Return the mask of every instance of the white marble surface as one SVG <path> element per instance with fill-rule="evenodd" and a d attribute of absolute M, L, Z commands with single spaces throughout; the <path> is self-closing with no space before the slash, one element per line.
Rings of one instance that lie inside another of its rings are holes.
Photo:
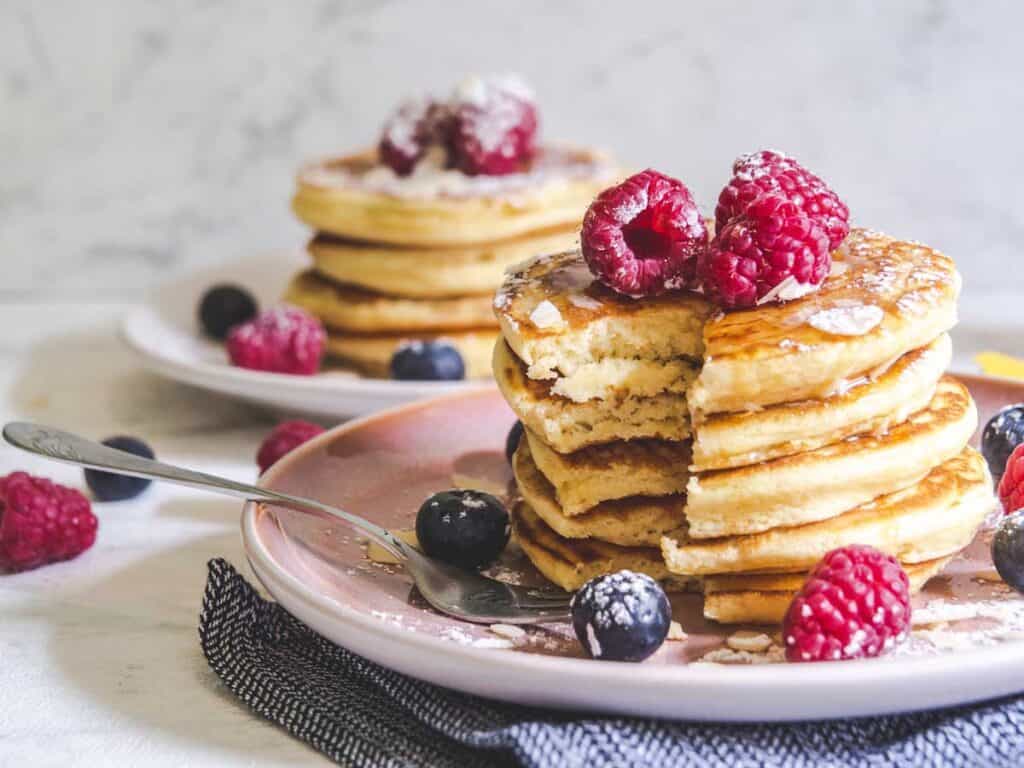
<path fill-rule="evenodd" d="M 636 166 L 653 165 L 684 178 L 710 207 L 735 154 L 766 145 L 785 148 L 821 172 L 845 196 L 858 222 L 937 245 L 960 259 L 969 295 L 1024 291 L 1024 272 L 1013 268 L 1024 233 L 1019 127 L 1024 120 L 1024 48 L 1019 43 L 1024 4 L 1002 1 L 911 0 L 907 2 L 653 2 L 609 3 L 474 0 L 422 4 L 412 0 L 291 3 L 103 0 L 9 0 L 0 5 L 0 298 L 50 301 L 131 300 L 168 273 L 205 262 L 300 245 L 306 234 L 287 211 L 294 169 L 305 158 L 371 143 L 386 113 L 402 95 L 424 88 L 443 89 L 468 71 L 519 70 L 538 90 L 546 135 L 605 145 Z"/>
<path fill-rule="evenodd" d="M 238 531 L 240 502 L 175 487 L 155 485 L 136 500 L 94 505 L 101 526 L 96 545 L 76 560 L 21 574 L 0 576 L 0 766 L 268 766 L 329 764 L 325 758 L 252 713 L 219 684 L 200 653 L 196 626 L 208 559 L 222 556 L 247 572 Z M 68 305 L 0 309 L 0 422 L 18 418 L 53 423 L 96 439 L 124 431 L 146 438 L 161 458 L 247 481 L 255 480 L 254 450 L 270 424 L 245 407 L 143 374 L 113 334 L 118 307 Z M 84 489 L 81 471 L 1 446 L 0 475 L 20 468 Z"/>

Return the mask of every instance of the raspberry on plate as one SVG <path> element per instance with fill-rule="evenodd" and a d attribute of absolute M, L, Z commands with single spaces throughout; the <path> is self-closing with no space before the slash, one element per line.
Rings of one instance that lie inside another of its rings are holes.
<path fill-rule="evenodd" d="M 838 196 L 824 181 L 791 158 L 777 152 L 767 150 L 740 157 L 733 165 L 733 177 L 720 194 L 715 212 L 716 226 L 720 230 L 745 213 L 753 202 L 766 193 L 772 193 L 782 196 L 794 204 L 799 212 L 813 220 L 828 238 L 829 251 L 835 250 L 849 233 L 849 209 Z"/>
<path fill-rule="evenodd" d="M 851 545 L 828 552 L 811 572 L 807 580 L 790 605 L 783 620 L 783 637 L 787 660 L 793 662 L 841 660 L 876 657 L 906 638 L 910 627 L 911 611 L 908 576 L 896 559 L 867 545 Z"/>
<path fill-rule="evenodd" d="M 326 342 L 326 332 L 318 319 L 298 308 L 289 306 L 281 306 L 258 315 L 255 319 L 232 329 L 227 340 L 227 351 L 232 364 L 243 368 L 264 371 L 302 375 L 310 375 L 318 371 Z"/>
<path fill-rule="evenodd" d="M 28 570 L 50 563 L 73 558 L 92 546 L 96 538 L 98 523 L 87 498 L 78 491 L 23 472 L 14 472 L 4 477 L 0 477 L 0 569 L 12 572 Z"/>
<path fill-rule="evenodd" d="M 1005 513 L 1009 514 L 1024 508 L 1024 444 L 1016 446 L 1005 465 L 1005 469 L 998 485 L 998 495 Z"/>
<path fill-rule="evenodd" d="M 257 462 L 261 474 L 285 455 L 304 443 L 321 434 L 325 431 L 322 426 L 303 420 L 290 420 L 278 424 L 264 440 L 259 448 L 257 456 Z"/>
<path fill-rule="evenodd" d="M 452 118 L 450 147 L 453 165 L 467 175 L 503 175 L 522 171 L 535 154 L 538 128 L 537 110 L 529 89 L 516 77 L 471 77 L 457 88 L 450 104 Z"/>
<path fill-rule="evenodd" d="M 782 196 L 774 193 L 765 193 L 747 206 L 743 214 L 733 219 L 718 231 L 709 248 L 702 254 L 698 267 L 702 289 L 711 299 L 724 308 L 743 308 L 773 301 L 789 301 L 816 290 L 828 275 L 831 267 L 831 256 L 826 235 L 813 219 L 801 213 L 797 206 Z"/>
<path fill-rule="evenodd" d="M 683 183 L 649 168 L 600 193 L 585 215 L 581 235 L 582 253 L 592 273 L 607 286 L 624 295 L 639 298 L 693 285 L 699 255 L 707 246 L 707 227 L 691 194 Z"/>
<path fill-rule="evenodd" d="M 409 175 L 429 148 L 436 145 L 446 147 L 450 140 L 451 126 L 451 115 L 447 105 L 425 98 L 409 100 L 401 105 L 385 124 L 378 147 L 381 161 L 400 176 Z"/>

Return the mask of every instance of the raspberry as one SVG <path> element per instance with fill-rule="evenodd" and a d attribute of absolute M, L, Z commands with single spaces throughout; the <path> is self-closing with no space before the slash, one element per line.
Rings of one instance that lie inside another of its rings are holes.
<path fill-rule="evenodd" d="M 264 440 L 259 449 L 257 456 L 257 462 L 261 474 L 285 455 L 299 446 L 324 432 L 324 428 L 311 422 L 300 420 L 290 420 L 278 424 Z"/>
<path fill-rule="evenodd" d="M 380 160 L 400 176 L 409 175 L 429 148 L 435 145 L 446 147 L 450 140 L 451 126 L 451 113 L 446 105 L 427 99 L 415 99 L 402 104 L 386 123 L 379 144 Z"/>
<path fill-rule="evenodd" d="M 697 257 L 707 246 L 706 225 L 690 192 L 682 182 L 653 170 L 648 169 L 601 193 L 591 205 L 585 215 L 581 235 L 582 251 L 592 273 L 613 290 L 635 298 L 656 295 L 668 290 L 693 286 L 696 273 Z"/>
<path fill-rule="evenodd" d="M 800 212 L 814 220 L 829 238 L 829 250 L 835 250 L 849 232 L 849 209 L 826 183 L 791 158 L 773 151 L 763 151 L 738 158 L 733 167 L 734 176 L 720 194 L 715 213 L 717 227 L 721 229 L 746 211 L 749 206 L 762 195 L 769 192 L 779 194 L 794 203 Z"/>
<path fill-rule="evenodd" d="M 53 562 L 70 559 L 91 547 L 96 537 L 98 522 L 86 497 L 77 490 L 58 485 L 47 479 L 32 476 L 24 472 L 15 472 L 0 478 L 0 569 L 13 572 L 28 570 Z"/>
<path fill-rule="evenodd" d="M 227 348 L 230 360 L 236 366 L 256 370 L 304 375 L 311 375 L 318 370 L 326 341 L 326 333 L 319 320 L 300 309 L 289 306 L 283 306 L 262 313 L 253 320 L 233 328 L 228 337 Z"/>
<path fill-rule="evenodd" d="M 874 657 L 888 650 L 907 636 L 910 625 L 911 611 L 908 577 L 897 560 L 869 546 L 852 545 L 828 552 L 815 567 L 787 610 L 783 623 L 783 636 L 787 660 L 793 662 L 841 660 Z"/>
<path fill-rule="evenodd" d="M 1024 508 L 1024 443 L 1014 449 L 1006 463 L 1005 469 L 998 486 L 998 496 L 1007 515 Z"/>
<path fill-rule="evenodd" d="M 518 79 L 493 77 L 485 78 L 473 77 L 459 86 L 451 102 L 452 130 L 450 147 L 453 165 L 467 175 L 503 175 L 522 171 L 535 154 L 538 123 L 537 111 L 530 92 Z"/>
<path fill-rule="evenodd" d="M 831 261 L 827 237 L 812 219 L 800 213 L 797 207 L 780 195 L 768 193 L 760 196 L 747 207 L 744 213 L 721 228 L 698 263 L 701 284 L 705 293 L 723 308 L 741 308 L 771 301 L 789 301 L 817 289 L 829 274 Z"/>

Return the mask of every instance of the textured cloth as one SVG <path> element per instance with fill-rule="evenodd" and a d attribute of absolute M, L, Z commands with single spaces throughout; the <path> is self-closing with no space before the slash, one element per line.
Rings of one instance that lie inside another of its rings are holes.
<path fill-rule="evenodd" d="M 224 684 L 249 706 L 341 764 L 360 768 L 411 766 L 474 768 L 480 766 L 714 766 L 733 768 L 739 766 L 1012 766 L 1024 764 L 1024 699 L 1012 698 L 977 706 L 900 716 L 787 725 L 671 723 L 651 720 L 557 713 L 493 702 L 433 686 L 385 669 L 324 639 L 274 603 L 263 600 L 229 563 L 217 559 L 210 562 L 199 630 L 203 653 Z"/>

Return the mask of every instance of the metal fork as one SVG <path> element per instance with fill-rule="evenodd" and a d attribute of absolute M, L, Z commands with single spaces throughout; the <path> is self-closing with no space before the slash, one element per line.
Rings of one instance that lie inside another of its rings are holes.
<path fill-rule="evenodd" d="M 4 426 L 3 435 L 7 442 L 26 451 L 63 462 L 125 475 L 156 479 L 305 512 L 321 513 L 346 522 L 377 543 L 400 560 L 427 602 L 439 611 L 468 622 L 523 624 L 557 621 L 569 617 L 570 594 L 553 588 L 531 588 L 508 584 L 432 559 L 380 526 L 354 514 L 313 500 L 242 483 L 213 475 L 177 467 L 117 450 L 58 429 L 24 422 L 12 422 Z"/>

